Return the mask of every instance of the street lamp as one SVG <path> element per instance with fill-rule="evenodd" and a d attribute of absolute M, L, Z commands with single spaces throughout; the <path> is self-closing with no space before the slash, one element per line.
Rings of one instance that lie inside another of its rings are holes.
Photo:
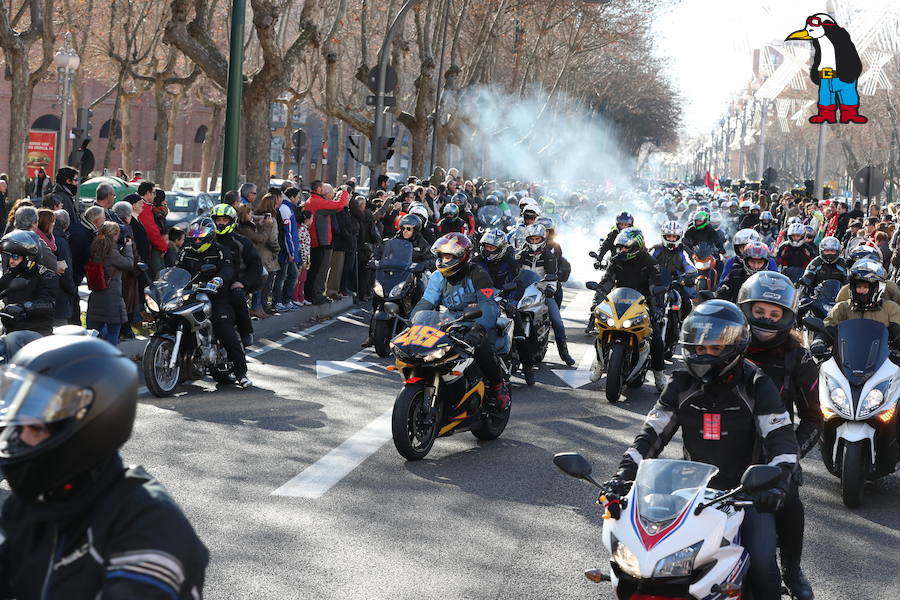
<path fill-rule="evenodd" d="M 72 47 L 71 42 L 71 33 L 67 32 L 64 37 L 63 47 L 57 51 L 53 58 L 53 62 L 57 68 L 58 98 L 61 108 L 60 133 L 57 145 L 57 159 L 56 164 L 58 170 L 66 161 L 66 144 L 68 136 L 67 118 L 68 106 L 71 95 L 71 88 L 75 73 L 80 64 L 80 58 Z"/>

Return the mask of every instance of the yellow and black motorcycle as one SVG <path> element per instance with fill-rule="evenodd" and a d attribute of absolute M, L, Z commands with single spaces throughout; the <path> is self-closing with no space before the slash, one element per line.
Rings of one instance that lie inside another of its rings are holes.
<path fill-rule="evenodd" d="M 596 361 L 592 367 L 591 380 L 598 381 L 605 371 L 606 377 L 606 397 L 609 402 L 614 402 L 619 399 L 623 383 L 628 386 L 636 388 L 642 384 L 649 365 L 651 326 L 651 320 L 648 302 L 640 292 L 625 286 L 613 290 L 595 308 L 593 314 L 596 336 L 595 341 Z M 599 285 L 594 282 L 588 282 L 587 287 L 595 291 Z"/>
<path fill-rule="evenodd" d="M 395 401 L 392 417 L 392 436 L 397 451 L 408 460 L 421 460 L 428 454 L 437 438 L 468 430 L 480 440 L 491 440 L 500 436 L 506 427 L 510 413 L 510 403 L 502 410 L 488 394 L 488 384 L 474 360 L 474 347 L 464 341 L 461 334 L 482 314 L 480 308 L 466 310 L 459 318 L 451 320 L 451 312 L 421 311 L 414 316 L 409 327 L 393 339 L 390 346 L 395 356 L 395 365 L 388 369 L 399 371 L 405 385 Z M 496 349 L 507 380 L 509 375 L 509 352 L 512 340 L 512 322 L 502 317 L 497 324 L 502 330 L 496 344 Z"/>

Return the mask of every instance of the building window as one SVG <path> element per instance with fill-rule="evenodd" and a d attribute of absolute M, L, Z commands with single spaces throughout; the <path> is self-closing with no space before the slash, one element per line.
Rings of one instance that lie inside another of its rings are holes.
<path fill-rule="evenodd" d="M 59 131 L 60 125 L 60 120 L 58 116 L 50 114 L 46 114 L 37 118 L 31 125 L 31 129 L 49 131 Z"/>
<path fill-rule="evenodd" d="M 198 128 L 195 134 L 194 142 L 200 144 L 204 142 L 206 138 L 208 129 L 206 125 L 202 125 L 198 127 Z"/>
<path fill-rule="evenodd" d="M 122 135 L 121 127 L 119 122 L 110 119 L 103 123 L 100 129 L 99 137 L 105 139 L 109 138 L 111 128 L 114 132 L 115 139 L 121 139 Z"/>

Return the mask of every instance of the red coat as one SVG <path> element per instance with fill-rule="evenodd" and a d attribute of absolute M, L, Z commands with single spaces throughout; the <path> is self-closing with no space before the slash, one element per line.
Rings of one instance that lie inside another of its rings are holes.
<path fill-rule="evenodd" d="M 141 223 L 146 231 L 150 244 L 153 248 L 164 254 L 168 251 L 168 240 L 162 235 L 158 226 L 153 217 L 152 205 L 145 203 L 143 209 L 138 217 L 138 219 Z"/>
<path fill-rule="evenodd" d="M 312 214 L 313 225 L 310 229 L 310 240 L 312 249 L 320 245 L 319 238 L 322 233 L 327 239 L 320 242 L 324 245 L 331 245 L 332 241 L 332 228 L 329 220 L 327 226 L 323 226 L 321 233 L 319 224 L 316 219 L 316 212 L 319 210 L 342 210 L 349 204 L 350 194 L 345 189 L 337 193 L 336 200 L 328 200 L 322 196 L 314 193 L 310 195 L 303 207 Z"/>

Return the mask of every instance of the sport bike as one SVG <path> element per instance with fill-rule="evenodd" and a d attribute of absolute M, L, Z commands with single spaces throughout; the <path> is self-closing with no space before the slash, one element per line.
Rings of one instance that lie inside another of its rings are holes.
<path fill-rule="evenodd" d="M 392 340 L 391 347 L 396 358 L 395 365 L 388 369 L 399 371 L 404 385 L 394 404 L 392 416 L 392 436 L 396 449 L 406 460 L 420 460 L 426 457 L 437 438 L 463 431 L 470 431 L 480 440 L 493 440 L 501 435 L 508 422 L 511 402 L 502 410 L 487 393 L 488 384 L 474 360 L 474 347 L 463 339 L 464 334 L 481 315 L 481 309 L 473 308 L 454 318 L 454 313 L 443 311 L 420 311 L 413 318 L 409 327 Z M 507 380 L 509 375 L 508 353 L 512 339 L 512 322 L 505 318 L 497 322 L 502 329 L 495 345 Z"/>
<path fill-rule="evenodd" d="M 607 508 L 603 521 L 602 542 L 611 557 L 609 574 L 598 568 L 585 571 L 585 577 L 594 582 L 610 581 L 616 598 L 621 600 L 714 599 L 746 597 L 745 577 L 749 568 L 749 553 L 741 544 L 739 531 L 744 517 L 743 509 L 753 505 L 748 494 L 773 487 L 782 476 L 780 467 L 753 464 L 743 474 L 740 486 L 726 493 L 707 486 L 719 469 L 704 463 L 679 460 L 647 459 L 640 462 L 635 480 L 627 494 L 620 498 L 604 492 L 598 501 Z M 554 456 L 554 463 L 565 473 L 603 488 L 591 476 L 591 464 L 578 453 L 561 453 Z"/>

